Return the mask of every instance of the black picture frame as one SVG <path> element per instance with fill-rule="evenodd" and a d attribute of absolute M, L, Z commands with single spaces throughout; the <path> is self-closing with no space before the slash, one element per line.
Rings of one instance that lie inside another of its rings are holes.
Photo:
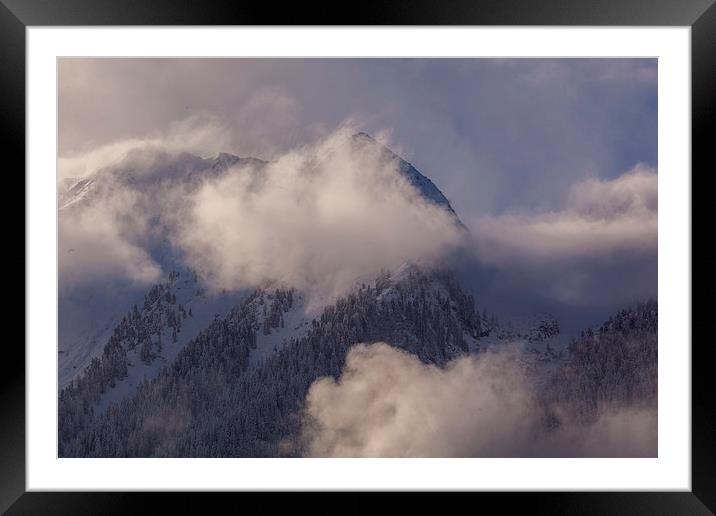
<path fill-rule="evenodd" d="M 25 30 L 27 26 L 104 25 L 530 25 L 691 26 L 692 117 L 692 170 L 700 169 L 702 174 L 715 170 L 712 143 L 716 114 L 716 5 L 713 0 L 542 0 L 534 3 L 527 0 L 454 0 L 446 3 L 433 0 L 393 1 L 364 0 L 346 5 L 335 2 L 286 3 L 214 1 L 166 0 L 0 0 L 0 140 L 6 177 L 20 179 L 25 168 Z M 716 409 L 711 392 L 711 343 L 705 340 L 692 347 L 692 492 L 475 493 L 469 502 L 499 506 L 501 511 L 519 509 L 542 514 L 714 514 L 716 508 Z M 25 353 L 16 339 L 6 338 L 2 353 L 4 367 L 0 377 L 0 511 L 9 514 L 126 514 L 152 510 L 149 500 L 167 504 L 168 493 L 47 493 L 25 492 Z M 193 495 L 175 492 L 171 502 L 185 509 L 207 512 L 211 504 L 250 494 Z M 7 276 L 20 276 L 10 271 L 21 268 L 26 259 L 24 243 L 21 252 L 8 253 Z M 368 510 L 373 503 L 370 496 L 366 498 L 351 494 L 351 510 Z M 274 494 L 251 494 L 254 503 L 270 505 L 285 498 Z M 6 222 L 12 226 L 20 208 L 6 203 Z M 422 494 L 411 495 L 412 502 L 423 504 Z M 14 223 L 18 232 L 25 230 Z M 24 180 L 16 188 L 24 188 Z"/>

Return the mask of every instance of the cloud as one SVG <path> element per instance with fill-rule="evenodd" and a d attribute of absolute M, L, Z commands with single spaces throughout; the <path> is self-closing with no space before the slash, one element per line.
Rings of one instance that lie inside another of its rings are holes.
<path fill-rule="evenodd" d="M 349 352 L 339 380 L 327 377 L 312 383 L 306 398 L 302 430 L 302 442 L 306 455 L 324 457 L 499 457 L 526 456 L 653 456 L 656 452 L 656 414 L 654 410 L 642 411 L 613 407 L 606 411 L 591 425 L 566 424 L 556 430 L 549 430 L 541 423 L 542 412 L 537 397 L 538 385 L 520 364 L 518 352 L 514 349 L 499 353 L 487 352 L 478 356 L 468 356 L 452 361 L 443 369 L 423 363 L 416 357 L 384 343 L 355 345 Z"/>
<path fill-rule="evenodd" d="M 547 310 L 559 312 L 581 310 L 599 307 L 605 315 L 616 307 L 657 296 L 658 232 L 658 177 L 656 169 L 640 164 L 614 179 L 593 178 L 579 181 L 569 187 L 558 210 L 513 211 L 471 218 L 466 222 L 472 231 L 474 252 L 464 265 L 464 279 L 492 303 L 515 307 L 521 304 L 524 310 L 534 310 L 534 306 L 551 306 Z"/>
<path fill-rule="evenodd" d="M 171 122 L 202 112 L 219 119 L 234 139 L 223 151 L 272 159 L 290 149 L 331 133 L 346 117 L 360 116 L 365 130 L 373 134 L 388 126 L 406 147 L 404 156 L 435 180 L 464 218 L 542 203 L 553 209 L 560 201 L 569 185 L 592 174 L 608 177 L 638 161 L 657 162 L 657 59 L 245 59 L 144 59 L 67 58 L 58 60 L 59 146 L 61 156 L 127 139 L 148 137 L 163 132 Z"/>
<path fill-rule="evenodd" d="M 103 168 L 118 164 L 132 151 L 157 151 L 174 153 L 185 152 L 206 156 L 215 155 L 229 147 L 233 138 L 232 130 L 218 117 L 205 114 L 198 114 L 169 124 L 165 131 L 143 138 L 133 138 L 115 141 L 86 151 L 58 157 L 58 179 L 61 185 L 66 179 L 82 178 L 92 174 Z"/>
<path fill-rule="evenodd" d="M 655 253 L 657 249 L 657 171 L 640 164 L 614 180 L 591 179 L 575 184 L 569 194 L 566 207 L 561 211 L 532 214 L 506 214 L 493 217 L 483 217 L 476 220 L 473 226 L 480 260 L 492 265 L 522 265 L 533 267 L 538 263 L 569 260 L 608 258 L 621 253 Z"/>
<path fill-rule="evenodd" d="M 354 284 L 357 278 L 393 268 L 406 261 L 431 263 L 448 255 L 461 243 L 462 233 L 451 214 L 421 197 L 379 145 L 360 145 L 351 136 L 355 129 L 346 126 L 317 142 L 286 152 L 270 163 L 243 162 L 221 173 L 200 173 L 212 165 L 187 155 L 171 154 L 176 147 L 190 141 L 203 142 L 215 129 L 198 130 L 195 119 L 170 130 L 164 140 L 158 139 L 127 152 L 117 165 L 93 176 L 92 199 L 60 212 L 63 259 L 61 276 L 76 281 L 95 279 L 102 274 L 123 275 L 133 281 L 154 281 L 167 262 L 167 252 L 184 265 L 195 269 L 216 289 L 239 289 L 276 281 L 329 296 L 336 295 Z M 191 181 L 175 180 L 198 168 Z"/>
<path fill-rule="evenodd" d="M 179 228 L 177 241 L 188 263 L 224 288 L 258 284 L 273 279 L 304 289 L 335 293 L 352 285 L 358 277 L 395 267 L 406 261 L 432 261 L 448 255 L 460 243 L 461 233 L 453 216 L 443 209 L 425 200 L 397 170 L 395 162 L 386 158 L 379 146 L 358 146 L 351 136 L 353 129 L 344 128 L 312 145 L 289 152 L 260 170 L 252 169 L 233 170 L 215 181 L 207 182 L 190 200 L 190 213 Z"/>
<path fill-rule="evenodd" d="M 234 142 L 230 148 L 251 149 L 251 154 L 259 156 L 265 159 L 273 159 L 279 156 L 288 149 L 295 147 L 299 141 L 297 134 L 302 133 L 316 137 L 327 135 L 325 129 L 314 126 L 306 128 L 301 127 L 301 104 L 289 93 L 285 87 L 273 85 L 261 88 L 247 98 L 246 102 L 240 106 L 230 118 L 229 123 L 235 130 Z"/>
<path fill-rule="evenodd" d="M 566 425 L 555 432 L 543 435 L 545 449 L 539 456 L 557 456 L 620 457 L 656 457 L 658 450 L 658 416 L 656 408 L 652 407 L 609 407 L 590 425 Z"/>
<path fill-rule="evenodd" d="M 141 235 L 148 233 L 147 221 L 137 210 L 139 200 L 136 193 L 129 191 L 117 191 L 103 199 L 102 203 L 90 205 L 84 210 L 60 214 L 58 226 L 59 237 L 58 250 L 58 266 L 61 290 L 66 291 L 98 282 L 103 285 L 108 279 L 119 278 L 126 282 L 144 284 L 157 281 L 162 273 L 160 266 L 155 262 L 141 244 Z"/>
<path fill-rule="evenodd" d="M 524 376 L 516 372 L 518 366 L 505 355 L 491 354 L 482 360 L 468 357 L 452 362 L 444 369 L 424 364 L 416 357 L 383 343 L 369 345 L 356 345 L 349 351 L 341 379 L 323 378 L 312 384 L 306 399 L 307 424 L 304 437 L 309 441 L 308 452 L 313 456 L 384 457 L 437 457 L 487 455 L 512 455 L 525 441 L 532 416 L 530 396 L 524 382 Z"/>

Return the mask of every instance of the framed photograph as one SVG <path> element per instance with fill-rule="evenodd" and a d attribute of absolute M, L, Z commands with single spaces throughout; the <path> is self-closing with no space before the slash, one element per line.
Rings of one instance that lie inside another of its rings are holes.
<path fill-rule="evenodd" d="M 692 169 L 714 167 L 707 133 L 716 112 L 716 8 L 710 0 L 659 3 L 541 2 L 376 3 L 368 2 L 349 18 L 319 4 L 278 9 L 253 5 L 1 0 L 0 13 L 3 133 L 9 177 L 25 177 L 25 348 L 9 344 L 2 390 L 0 508 L 8 514 L 84 514 L 137 512 L 151 492 L 350 491 L 471 492 L 499 506 L 551 514 L 713 514 L 715 507 L 714 403 L 709 396 L 709 346 L 692 345 Z M 183 509 L 207 510 L 205 500 L 181 496 Z"/>

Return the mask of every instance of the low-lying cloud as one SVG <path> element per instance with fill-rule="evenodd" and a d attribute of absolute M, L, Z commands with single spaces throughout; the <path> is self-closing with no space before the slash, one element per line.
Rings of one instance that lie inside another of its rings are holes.
<path fill-rule="evenodd" d="M 59 218 L 58 265 L 61 289 L 69 290 L 98 282 L 105 283 L 108 279 L 119 278 L 126 282 L 141 285 L 158 281 L 161 277 L 163 271 L 142 245 L 149 231 L 147 218 L 138 207 L 139 196 L 136 192 L 122 190 L 104 198 L 101 203 L 92 204 L 67 214 L 61 213 Z"/>
<path fill-rule="evenodd" d="M 313 383 L 306 398 L 302 440 L 306 455 L 324 457 L 471 457 L 552 456 L 656 456 L 656 413 L 654 409 L 641 410 L 616 407 L 606 411 L 591 425 L 565 424 L 553 431 L 545 427 L 536 382 L 520 364 L 519 353 L 513 349 L 500 353 L 491 352 L 457 359 L 442 368 L 422 363 L 417 357 L 383 343 L 355 345 L 349 352 L 340 379 L 322 378 Z"/>
<path fill-rule="evenodd" d="M 641 164 L 616 179 L 610 180 L 591 179 L 574 185 L 568 197 L 566 207 L 561 211 L 532 214 L 508 214 L 478 219 L 473 226 L 480 259 L 490 264 L 514 264 L 561 260 L 607 257 L 624 252 L 642 253 L 655 252 L 657 247 L 657 171 Z"/>
<path fill-rule="evenodd" d="M 349 352 L 341 378 L 337 382 L 330 378 L 318 379 L 311 387 L 306 400 L 307 423 L 304 436 L 309 441 L 308 454 L 314 456 L 375 457 L 440 457 L 486 455 L 513 455 L 525 441 L 532 417 L 530 395 L 515 362 L 504 355 L 491 354 L 482 360 L 469 357 L 453 361 L 444 369 L 422 363 L 417 357 L 382 343 L 370 345 L 356 345 Z"/>
<path fill-rule="evenodd" d="M 572 186 L 565 208 L 561 211 L 533 214 L 508 214 L 478 219 L 474 225 L 474 234 L 477 243 L 479 259 L 491 265 L 527 265 L 531 267 L 546 262 L 608 258 L 621 253 L 655 253 L 657 248 L 658 215 L 657 188 L 658 178 L 656 170 L 640 164 L 616 179 L 610 180 L 591 179 Z"/>
<path fill-rule="evenodd" d="M 488 271 L 485 281 L 476 287 L 493 301 L 501 298 L 513 306 L 527 295 L 525 306 L 546 303 L 570 307 L 617 307 L 657 295 L 658 231 L 657 170 L 644 165 L 638 165 L 615 179 L 591 179 L 578 182 L 570 187 L 561 208 L 554 211 L 528 212 L 510 212 L 468 220 L 474 242 L 471 267 Z"/>

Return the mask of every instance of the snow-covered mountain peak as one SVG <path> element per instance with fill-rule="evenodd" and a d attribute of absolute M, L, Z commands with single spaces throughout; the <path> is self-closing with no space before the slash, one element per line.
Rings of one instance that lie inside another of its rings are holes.
<path fill-rule="evenodd" d="M 386 159 L 396 163 L 398 170 L 420 193 L 426 199 L 446 209 L 457 218 L 458 218 L 449 201 L 445 196 L 431 180 L 416 169 L 413 165 L 396 154 L 391 150 L 364 132 L 358 132 L 352 136 L 353 142 L 358 148 L 365 147 L 371 147 L 377 149 L 380 154 Z"/>
<path fill-rule="evenodd" d="M 241 166 L 244 165 L 252 165 L 260 168 L 267 164 L 268 162 L 264 160 L 250 156 L 244 157 L 240 157 L 231 153 L 221 152 L 215 158 L 206 160 L 212 162 L 211 168 L 223 171 L 237 165 Z"/>
<path fill-rule="evenodd" d="M 267 162 L 253 157 L 241 157 L 223 152 L 212 158 L 203 158 L 187 152 L 173 153 L 154 148 L 137 148 L 128 151 L 124 158 L 113 164 L 99 169 L 86 177 L 65 179 L 58 186 L 59 208 L 62 212 L 70 207 L 78 208 L 106 195 L 111 195 L 118 190 L 133 190 L 151 194 L 155 190 L 164 188 L 168 185 L 183 185 L 192 188 L 198 185 L 202 180 L 217 177 L 233 167 L 249 166 L 259 168 L 263 167 Z"/>
<path fill-rule="evenodd" d="M 64 211 L 71 207 L 76 209 L 106 195 L 114 195 L 118 189 L 129 189 L 151 194 L 154 189 L 163 188 L 168 185 L 183 185 L 191 188 L 200 184 L 203 180 L 218 176 L 235 167 L 249 167 L 259 170 L 269 163 L 256 157 L 241 157 L 224 151 L 213 157 L 204 158 L 188 152 L 171 152 L 153 147 L 130 149 L 124 157 L 115 163 L 99 169 L 90 175 L 80 178 L 66 179 L 58 185 L 59 210 Z M 382 158 L 395 164 L 398 171 L 420 194 L 423 198 L 447 210 L 460 221 L 446 197 L 430 179 L 421 173 L 412 165 L 366 133 L 361 132 L 353 135 L 352 140 L 359 151 L 367 149 L 377 151 Z"/>

